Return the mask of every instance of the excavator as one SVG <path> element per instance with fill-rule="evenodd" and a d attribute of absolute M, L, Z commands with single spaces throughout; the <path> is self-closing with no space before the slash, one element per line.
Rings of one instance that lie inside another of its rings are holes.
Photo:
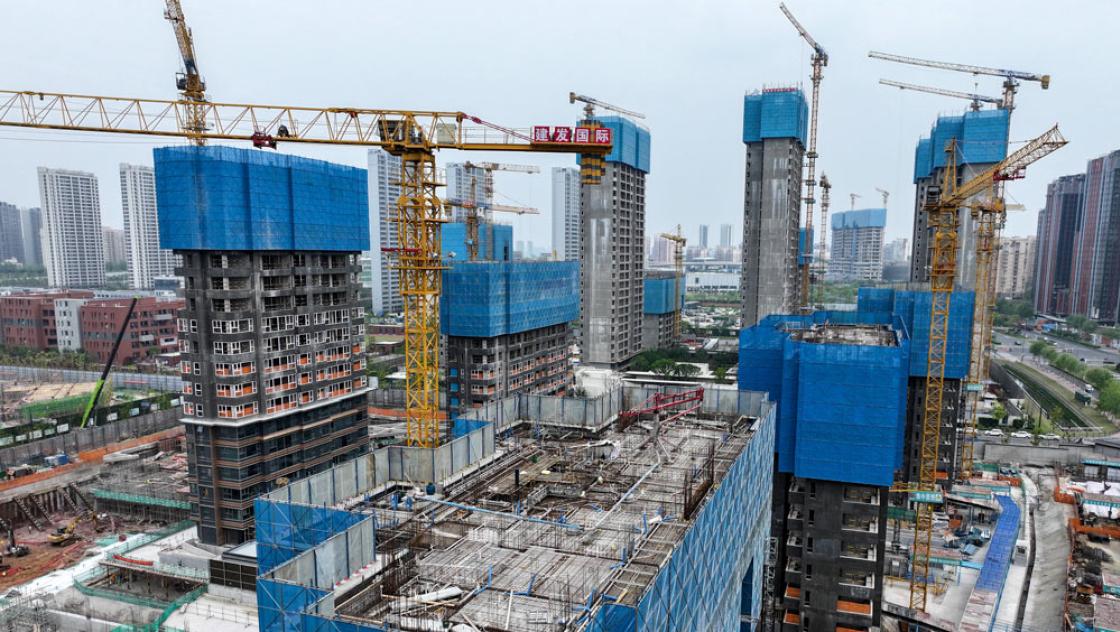
<path fill-rule="evenodd" d="M 62 546 L 71 543 L 79 538 L 75 532 L 78 525 L 82 522 L 93 518 L 92 512 L 88 511 L 75 517 L 63 527 L 58 527 L 54 533 L 47 535 L 48 542 L 53 546 Z"/>

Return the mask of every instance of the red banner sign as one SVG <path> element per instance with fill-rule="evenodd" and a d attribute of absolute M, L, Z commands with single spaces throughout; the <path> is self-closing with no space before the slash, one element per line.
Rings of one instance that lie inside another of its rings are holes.
<path fill-rule="evenodd" d="M 533 126 L 532 131 L 532 142 L 576 144 L 591 144 L 608 145 L 612 143 L 611 128 L 600 128 L 578 127 L 574 128 L 561 126 L 554 127 L 546 126 Z"/>

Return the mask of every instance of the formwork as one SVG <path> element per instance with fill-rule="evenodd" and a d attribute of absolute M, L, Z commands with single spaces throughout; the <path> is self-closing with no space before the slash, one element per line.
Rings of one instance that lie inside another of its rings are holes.
<path fill-rule="evenodd" d="M 162 248 L 192 250 L 278 250 L 361 251 L 369 249 L 367 178 L 365 170 L 291 155 L 219 146 L 174 146 L 154 149 L 154 157 L 157 203 L 160 209 L 159 222 L 160 243 Z"/>
<path fill-rule="evenodd" d="M 807 142 L 807 135 L 809 115 L 808 105 L 802 90 L 796 88 L 770 89 L 746 95 L 744 99 L 743 143 L 758 142 L 767 138 L 798 138 L 804 147 Z"/>
<path fill-rule="evenodd" d="M 780 404 L 776 445 L 779 471 L 808 478 L 884 486 L 891 485 L 894 470 L 901 465 L 904 439 L 907 384 L 911 343 L 908 329 L 899 316 L 882 312 L 819 312 L 806 316 L 770 316 L 740 334 L 739 388 L 766 392 Z"/>
<path fill-rule="evenodd" d="M 579 262 L 517 261 L 513 262 L 461 262 L 453 264 L 443 272 L 443 292 L 440 308 L 441 333 L 452 336 L 477 337 L 495 337 L 573 321 L 579 318 Z"/>
<path fill-rule="evenodd" d="M 348 511 L 357 521 L 310 529 L 310 545 L 276 566 L 263 565 L 257 593 L 261 632 L 357 632 L 396 629 L 590 630 L 596 632 L 716 629 L 737 629 L 741 620 L 758 620 L 769 524 L 771 473 L 774 409 L 762 394 L 728 391 L 710 400 L 732 413 L 702 408 L 697 419 L 662 429 L 656 449 L 647 430 L 606 431 L 602 444 L 581 439 L 565 443 L 558 434 L 542 442 L 533 439 L 523 418 L 488 463 L 473 463 L 440 484 L 441 501 L 413 495 L 413 481 L 396 477 L 375 488 L 333 487 L 362 475 L 347 463 L 317 476 L 336 483 L 319 483 L 288 498 L 288 489 L 277 490 L 257 500 L 282 512 L 285 505 L 301 505 L 320 511 Z M 258 547 L 291 536 L 289 528 L 273 529 L 276 519 L 258 520 Z M 620 399 L 640 399 L 651 391 L 643 387 L 620 388 Z M 436 588 L 451 590 L 434 599 L 427 595 Z M 617 491 L 611 492 L 594 481 L 606 479 Z"/>

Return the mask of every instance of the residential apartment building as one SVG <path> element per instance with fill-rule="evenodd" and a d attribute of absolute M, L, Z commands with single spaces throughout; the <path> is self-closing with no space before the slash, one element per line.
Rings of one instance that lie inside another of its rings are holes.
<path fill-rule="evenodd" d="M 197 520 L 199 540 L 208 544 L 232 544 L 254 539 L 253 499 L 277 486 L 323 470 L 368 451 L 366 399 L 364 306 L 360 303 L 358 254 L 368 249 L 367 175 L 359 169 L 292 156 L 213 146 L 156 148 L 155 163 L 161 244 L 180 255 L 186 305 L 177 323 L 182 345 L 183 422 L 186 426 L 193 519 Z M 266 234 L 249 218 L 272 212 L 278 219 Z M 254 208 L 258 200 L 268 200 L 266 208 Z"/>
<path fill-rule="evenodd" d="M 558 260 L 569 261 L 578 261 L 580 257 L 580 176 L 578 169 L 566 167 L 552 167 L 552 248 L 554 255 Z"/>
<path fill-rule="evenodd" d="M 798 262 L 802 176 L 808 121 L 808 106 L 802 91 L 796 88 L 764 89 L 745 96 L 742 140 L 746 148 L 743 239 L 741 261 L 742 327 L 750 327 L 769 315 L 791 313 L 797 304 L 799 285 Z"/>
<path fill-rule="evenodd" d="M 909 256 L 909 240 L 906 238 L 897 238 L 883 244 L 883 264 L 903 262 L 907 260 Z"/>
<path fill-rule="evenodd" d="M 42 214 L 40 208 L 21 209 L 20 215 L 23 247 L 27 265 L 36 266 L 44 266 L 42 244 Z"/>
<path fill-rule="evenodd" d="M 1000 239 L 997 260 L 996 292 L 998 296 L 1009 298 L 1020 298 L 1025 296 L 1033 277 L 1033 268 L 1035 260 L 1035 236 L 1025 237 L 1004 237 Z"/>
<path fill-rule="evenodd" d="M 829 279 L 842 282 L 863 281 L 877 282 L 882 279 L 883 253 L 883 236 L 885 228 L 886 208 L 840 211 L 831 216 L 831 234 L 830 255 L 827 271 Z"/>
<path fill-rule="evenodd" d="M 166 299 L 148 296 L 139 298 L 126 328 L 114 361 L 119 365 L 137 364 L 152 360 L 158 355 L 179 350 L 176 322 L 177 314 L 186 306 L 183 299 Z M 87 354 L 101 363 L 108 362 L 117 335 L 128 316 L 131 298 L 122 298 L 88 300 L 79 306 L 79 326 L 80 346 Z M 59 340 L 61 348 L 63 336 L 63 327 L 59 324 Z M 61 322 L 62 316 L 68 310 L 58 313 L 56 300 L 56 317 Z"/>
<path fill-rule="evenodd" d="M 369 277 L 371 281 L 372 314 L 399 313 L 403 311 L 403 301 L 401 297 L 399 272 L 394 267 L 394 255 L 386 250 L 398 247 L 398 224 L 396 220 L 396 209 L 401 190 L 401 160 L 379 148 L 370 150 L 368 154 L 368 183 L 369 235 L 370 249 L 368 253 L 370 264 Z"/>
<path fill-rule="evenodd" d="M 92 173 L 39 167 L 38 172 L 42 217 L 42 255 L 47 270 L 48 284 L 52 287 L 97 287 L 104 284 L 104 258 L 100 204 L 97 178 Z"/>
<path fill-rule="evenodd" d="M 685 293 L 685 278 L 674 271 L 654 270 L 647 270 L 644 283 L 643 300 L 643 323 L 642 327 L 643 349 L 656 349 L 669 348 L 679 344 L 680 340 L 675 329 L 675 325 L 683 306 Z"/>
<path fill-rule="evenodd" d="M 645 224 L 645 181 L 650 168 L 650 132 L 627 118 L 606 115 L 595 120 L 598 125 L 612 130 L 613 149 L 605 159 L 602 178 L 597 184 L 583 184 L 581 188 L 581 291 L 582 305 L 581 350 L 583 363 L 600 366 L 617 367 L 624 365 L 642 350 L 642 325 L 644 264 L 646 247 Z"/>
<path fill-rule="evenodd" d="M 14 205 L 4 202 L 0 202 L 0 262 L 13 261 L 20 263 L 26 263 L 22 233 L 21 216 L 20 209 Z"/>
<path fill-rule="evenodd" d="M 104 255 L 104 260 L 106 265 L 114 265 L 127 264 L 128 252 L 126 232 L 122 229 L 102 226 L 102 239 Z"/>
<path fill-rule="evenodd" d="M 734 225 L 730 224 L 720 224 L 720 239 L 719 246 L 722 248 L 731 248 L 734 244 Z"/>
<path fill-rule="evenodd" d="M 1058 178 L 1048 186 L 1045 208 L 1039 213 L 1035 273 L 1034 294 L 1035 310 L 1040 313 L 1064 316 L 1072 314 L 1073 302 L 1071 298 L 1074 276 L 1077 239 L 1081 227 L 1084 198 L 1085 174 L 1076 174 Z"/>
<path fill-rule="evenodd" d="M 173 275 L 176 264 L 174 254 L 169 250 L 160 248 L 154 171 L 151 167 L 121 163 L 120 168 L 120 179 L 127 265 L 130 287 L 137 289 L 152 289 L 155 285 L 155 278 Z"/>

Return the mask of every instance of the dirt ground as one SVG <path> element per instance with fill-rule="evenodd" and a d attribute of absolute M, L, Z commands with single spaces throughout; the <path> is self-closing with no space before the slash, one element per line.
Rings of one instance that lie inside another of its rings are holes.
<path fill-rule="evenodd" d="M 115 524 L 105 524 L 102 532 L 98 533 L 91 521 L 80 522 L 75 530 L 77 540 L 62 546 L 52 546 L 47 538 L 56 528 L 66 526 L 74 516 L 67 514 L 54 514 L 49 528 L 42 531 L 27 527 L 21 527 L 15 532 L 17 544 L 30 547 L 30 553 L 24 557 L 7 556 L 3 557 L 3 564 L 11 566 L 7 571 L 0 571 L 0 593 L 11 587 L 34 579 L 57 569 L 65 567 L 81 559 L 87 550 L 94 546 L 95 540 L 113 535 L 112 527 L 122 525 L 118 519 Z M 3 547 L 7 547 L 7 540 L 0 540 Z"/>

